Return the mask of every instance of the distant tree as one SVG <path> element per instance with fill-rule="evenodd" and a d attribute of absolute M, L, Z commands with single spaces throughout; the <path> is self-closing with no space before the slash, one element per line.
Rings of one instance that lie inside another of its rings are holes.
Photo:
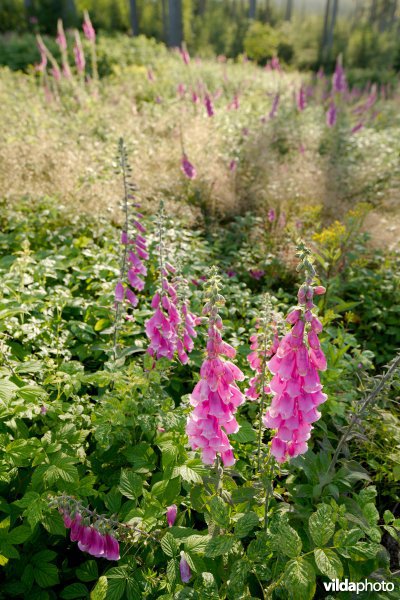
<path fill-rule="evenodd" d="M 256 17 L 256 0 L 250 0 L 249 14 L 249 18 L 251 19 L 255 19 Z"/>
<path fill-rule="evenodd" d="M 319 58 L 320 62 L 325 59 L 329 28 L 331 8 L 331 0 L 326 0 L 324 19 L 323 31 L 321 40 Z"/>
<path fill-rule="evenodd" d="M 334 33 L 337 17 L 339 5 L 339 0 L 333 0 L 332 12 L 327 35 L 326 52 L 329 59 L 331 56 L 331 52 L 333 47 Z"/>
<path fill-rule="evenodd" d="M 63 0 L 62 5 L 62 15 L 63 19 L 68 25 L 71 24 L 76 24 L 77 18 L 77 12 L 76 7 L 75 0 Z"/>
<path fill-rule="evenodd" d="M 182 14 L 182 0 L 169 0 L 168 4 L 169 8 L 169 21 L 168 42 L 169 47 L 179 47 L 182 45 L 183 37 Z"/>
<path fill-rule="evenodd" d="M 130 24 L 133 36 L 138 36 L 139 34 L 139 26 L 137 8 L 137 4 L 136 0 L 129 0 L 130 6 Z"/>
<path fill-rule="evenodd" d="M 286 21 L 290 21 L 292 17 L 293 5 L 293 0 L 287 0 L 286 4 L 285 19 Z"/>

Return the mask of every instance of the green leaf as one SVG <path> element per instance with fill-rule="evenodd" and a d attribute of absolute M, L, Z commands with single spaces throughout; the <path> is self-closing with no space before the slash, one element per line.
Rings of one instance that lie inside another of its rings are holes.
<path fill-rule="evenodd" d="M 184 481 L 189 482 L 187 483 L 202 484 L 203 482 L 202 477 L 193 469 L 185 465 L 181 465 L 173 468 L 172 477 L 176 477 L 180 475 Z"/>
<path fill-rule="evenodd" d="M 107 592 L 106 596 L 106 600 L 120 600 L 124 597 L 125 593 L 126 585 L 126 579 L 109 579 L 108 582 Z"/>
<path fill-rule="evenodd" d="M 370 559 L 375 558 L 378 553 L 382 548 L 380 544 L 374 543 L 363 542 L 359 542 L 353 546 L 348 548 L 349 556 L 354 560 L 366 560 Z"/>
<path fill-rule="evenodd" d="M 79 566 L 76 570 L 76 574 L 79 579 L 84 582 L 88 582 L 95 581 L 98 577 L 98 569 L 96 561 L 90 560 Z"/>
<path fill-rule="evenodd" d="M 195 589 L 199 594 L 202 600 L 219 600 L 218 588 L 212 573 L 206 572 L 202 572 L 197 578 L 195 584 Z"/>
<path fill-rule="evenodd" d="M 298 533 L 286 522 L 282 521 L 276 525 L 271 540 L 273 549 L 293 559 L 301 553 L 302 543 Z"/>
<path fill-rule="evenodd" d="M 352 546 L 357 543 L 364 534 L 362 530 L 358 529 L 345 530 L 341 529 L 336 532 L 333 539 L 335 547 L 340 548 L 346 548 Z"/>
<path fill-rule="evenodd" d="M 64 481 L 69 483 L 73 483 L 78 481 L 78 471 L 75 465 L 76 460 L 71 457 L 59 455 L 56 455 L 51 457 L 51 464 L 46 471 L 43 478 L 51 484 L 60 479 Z"/>
<path fill-rule="evenodd" d="M 80 583 L 74 583 L 61 590 L 60 597 L 65 600 L 73 600 L 83 598 L 88 598 L 88 592 L 87 587 Z"/>
<path fill-rule="evenodd" d="M 210 536 L 194 535 L 190 535 L 185 541 L 185 548 L 188 552 L 197 553 L 199 554 L 204 553 L 206 547 L 210 539 Z"/>
<path fill-rule="evenodd" d="M 61 515 L 57 512 L 53 512 L 43 515 L 41 522 L 45 528 L 48 532 L 54 535 L 59 535 L 66 536 L 66 530 Z"/>
<path fill-rule="evenodd" d="M 178 562 L 176 559 L 172 559 L 168 561 L 167 568 L 167 578 L 169 582 L 173 585 L 177 579 L 179 571 Z"/>
<path fill-rule="evenodd" d="M 143 490 L 143 485 L 142 478 L 137 474 L 129 470 L 122 470 L 120 480 L 119 489 L 122 494 L 129 499 L 134 500 L 138 498 L 142 494 Z"/>
<path fill-rule="evenodd" d="M 254 442 L 257 438 L 257 433 L 252 427 L 248 421 L 238 420 L 240 428 L 237 433 L 231 435 L 231 439 L 240 443 L 247 443 Z"/>
<path fill-rule="evenodd" d="M 286 588 L 294 600 L 311 600 L 314 596 L 316 588 L 316 582 L 315 584 L 316 575 L 314 569 L 310 563 L 300 557 L 296 559 L 288 562 L 285 569 L 283 582 Z"/>
<path fill-rule="evenodd" d="M 32 559 L 31 559 L 33 564 L 36 565 L 42 564 L 44 562 L 49 562 L 53 560 L 57 555 L 58 554 L 54 551 L 45 549 L 33 555 Z"/>
<path fill-rule="evenodd" d="M 223 528 L 227 528 L 229 525 L 229 514 L 228 507 L 220 496 L 216 496 L 211 499 L 210 504 L 210 512 L 212 520 L 214 523 Z"/>
<path fill-rule="evenodd" d="M 7 536 L 7 542 L 13 544 L 21 544 L 25 542 L 32 535 L 32 531 L 30 527 L 25 526 L 21 526 L 17 527 L 10 531 Z"/>
<path fill-rule="evenodd" d="M 364 516 L 368 522 L 368 523 L 371 527 L 375 526 L 378 522 L 379 518 L 379 513 L 374 503 L 366 503 L 362 510 Z"/>
<path fill-rule="evenodd" d="M 316 564 L 321 573 L 326 576 L 330 579 L 341 578 L 343 574 L 343 567 L 341 562 L 339 558 L 335 552 L 331 549 L 327 549 L 316 548 L 314 551 L 314 556 Z"/>
<path fill-rule="evenodd" d="M 259 525 L 259 517 L 253 512 L 249 512 L 240 517 L 236 523 L 234 531 L 234 535 L 239 538 L 243 538 L 247 536 L 253 529 Z"/>
<path fill-rule="evenodd" d="M 172 557 L 176 556 L 176 555 L 178 551 L 178 546 L 174 538 L 170 533 L 166 533 L 162 539 L 161 540 L 161 547 L 163 551 L 167 556 Z"/>
<path fill-rule="evenodd" d="M 95 587 L 90 594 L 90 600 L 105 600 L 106 598 L 108 586 L 108 581 L 106 577 L 105 576 L 101 576 L 98 581 Z"/>
<path fill-rule="evenodd" d="M 205 550 L 205 555 L 210 558 L 212 558 L 226 554 L 230 552 L 234 546 L 235 540 L 232 536 L 222 535 L 211 539 L 208 543 Z"/>
<path fill-rule="evenodd" d="M 324 504 L 314 513 L 309 517 L 309 527 L 311 536 L 315 544 L 320 547 L 326 545 L 335 532 L 335 523 L 333 517 L 333 509 L 328 505 Z"/>
<path fill-rule="evenodd" d="M 51 587 L 59 584 L 58 571 L 57 567 L 53 564 L 46 562 L 40 562 L 35 564 L 34 573 L 35 580 L 38 585 L 43 588 Z"/>

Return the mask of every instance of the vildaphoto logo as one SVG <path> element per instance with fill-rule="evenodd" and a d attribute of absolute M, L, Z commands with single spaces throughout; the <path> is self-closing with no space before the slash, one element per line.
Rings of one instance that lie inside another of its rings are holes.
<path fill-rule="evenodd" d="M 352 582 L 347 579 L 340 581 L 339 579 L 335 579 L 328 582 L 324 582 L 324 586 L 326 591 L 332 592 L 347 591 L 354 592 L 358 594 L 362 592 L 369 591 L 379 592 L 384 591 L 388 591 L 390 592 L 394 590 L 394 584 L 390 582 L 373 582 L 366 580 L 359 582 Z"/>

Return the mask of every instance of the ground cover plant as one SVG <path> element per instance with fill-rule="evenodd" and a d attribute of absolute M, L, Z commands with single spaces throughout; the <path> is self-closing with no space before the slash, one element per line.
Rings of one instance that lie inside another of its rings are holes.
<path fill-rule="evenodd" d="M 333 79 L 321 73 L 317 79 L 284 72 L 276 59 L 265 70 L 247 62 L 196 61 L 184 48 L 171 54 L 141 40 L 135 64 L 101 73 L 101 54 L 87 16 L 83 36 L 64 37 L 59 24 L 60 61 L 39 37 L 40 63 L 30 74 L 2 72 L 3 128 L 0 225 L 0 599 L 155 599 L 350 598 L 352 592 L 328 586 L 335 580 L 358 583 L 359 598 L 371 597 L 364 580 L 375 586 L 376 597 L 396 600 L 399 588 L 399 330 L 400 294 L 395 231 L 369 228 L 378 213 L 388 220 L 399 181 L 397 88 L 351 89 L 339 58 Z M 382 248 L 382 234 L 391 242 Z"/>

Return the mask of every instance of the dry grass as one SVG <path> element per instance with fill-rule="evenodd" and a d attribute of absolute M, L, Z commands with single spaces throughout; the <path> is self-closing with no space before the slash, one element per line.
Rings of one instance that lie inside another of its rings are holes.
<path fill-rule="evenodd" d="M 147 81 L 145 69 L 132 69 L 117 77 L 103 81 L 98 99 L 87 95 L 79 105 L 66 95 L 61 102 L 45 100 L 43 91 L 30 76 L 3 71 L 0 76 L 0 98 L 2 109 L 0 116 L 0 192 L 10 203 L 22 197 L 37 198 L 50 195 L 71 209 L 115 214 L 121 186 L 114 169 L 117 140 L 122 135 L 129 146 L 134 179 L 138 185 L 143 203 L 151 212 L 162 197 L 171 211 L 195 223 L 204 218 L 225 219 L 250 209 L 263 210 L 269 207 L 301 215 L 303 205 L 322 205 L 327 218 L 336 218 L 358 200 L 368 200 L 380 206 L 386 197 L 397 199 L 400 176 L 398 157 L 400 145 L 400 123 L 393 104 L 386 102 L 375 122 L 354 136 L 349 135 L 349 126 L 338 134 L 326 128 L 323 108 L 317 103 L 311 104 L 302 115 L 293 109 L 293 90 L 300 86 L 297 74 L 279 76 L 244 65 L 221 66 L 210 62 L 185 68 L 175 56 L 156 67 L 156 83 Z M 215 102 L 216 115 L 209 119 L 202 104 L 196 106 L 189 100 L 179 100 L 174 91 L 181 80 L 188 86 L 202 80 L 210 91 L 222 90 Z M 195 181 L 186 180 L 180 169 L 182 151 L 181 141 L 198 174 Z M 267 116 L 276 90 L 282 91 L 278 118 L 261 123 L 261 116 Z M 226 110 L 234 92 L 240 90 L 240 110 Z M 232 173 L 228 167 L 232 159 L 238 159 L 238 168 Z M 153 100 L 158 96 L 163 97 L 160 103 Z"/>

